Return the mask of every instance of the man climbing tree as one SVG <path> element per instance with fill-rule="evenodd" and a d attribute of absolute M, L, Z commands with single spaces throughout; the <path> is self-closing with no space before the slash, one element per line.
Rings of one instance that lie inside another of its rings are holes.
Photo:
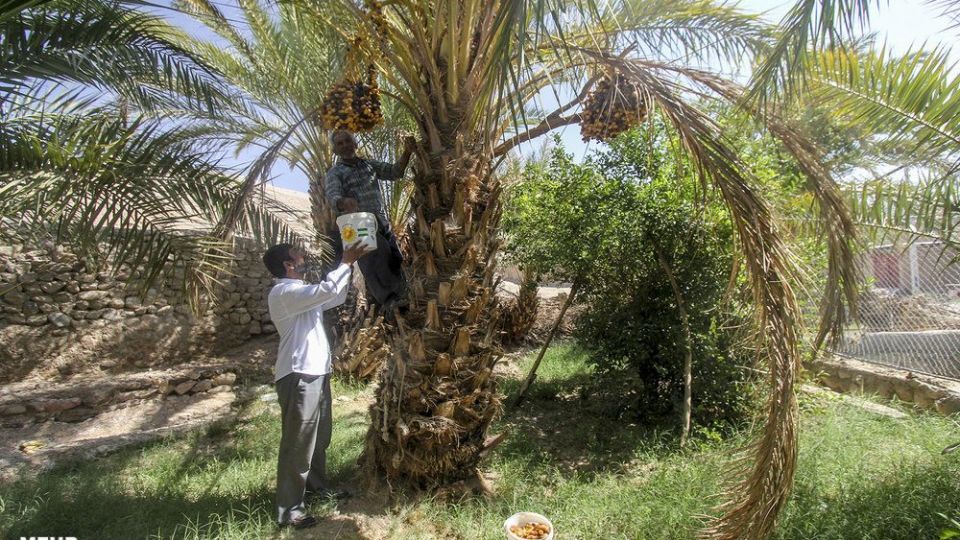
<path fill-rule="evenodd" d="M 401 270 L 402 256 L 385 209 L 378 181 L 394 181 L 403 178 L 415 145 L 414 137 L 405 137 L 402 154 L 395 164 L 357 157 L 358 145 L 353 132 L 338 129 L 331 134 L 331 141 L 337 161 L 326 175 L 325 190 L 328 201 L 335 209 L 338 215 L 357 212 L 368 212 L 375 215 L 378 223 L 377 240 L 377 250 L 358 262 L 371 300 L 378 306 L 388 319 L 393 317 L 398 309 L 403 310 L 407 304 L 405 283 Z M 336 249 L 340 249 L 339 243 L 335 243 Z"/>

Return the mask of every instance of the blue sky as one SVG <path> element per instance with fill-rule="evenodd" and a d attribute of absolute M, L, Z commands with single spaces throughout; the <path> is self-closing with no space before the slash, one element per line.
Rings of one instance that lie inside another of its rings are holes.
<path fill-rule="evenodd" d="M 960 28 L 950 28 L 947 19 L 937 16 L 937 11 L 924 2 L 915 0 L 892 0 L 877 10 L 870 22 L 870 30 L 876 33 L 880 43 L 884 42 L 898 52 L 923 45 L 943 44 L 955 49 L 955 54 L 960 51 Z M 748 12 L 761 13 L 771 21 L 779 21 L 794 2 L 779 0 L 743 0 L 738 4 Z M 273 185 L 305 192 L 308 184 L 302 175 L 279 164 L 274 170 Z M 581 157 L 599 143 L 586 144 L 581 141 L 578 126 L 569 126 L 558 132 L 565 147 L 576 155 Z M 213 36 L 187 17 L 165 11 L 164 15 L 189 32 L 208 39 Z M 257 151 L 246 151 L 240 155 L 228 157 L 228 164 L 240 168 L 257 156 Z M 542 140 L 519 148 L 522 153 L 529 154 L 538 150 L 543 144 Z M 235 0 L 217 0 L 218 5 L 233 5 Z M 225 9 L 229 17 L 231 10 Z"/>

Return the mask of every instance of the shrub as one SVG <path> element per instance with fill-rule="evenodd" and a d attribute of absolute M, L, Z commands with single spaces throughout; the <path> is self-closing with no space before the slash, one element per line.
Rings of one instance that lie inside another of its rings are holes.
<path fill-rule="evenodd" d="M 692 179 L 670 160 L 664 143 L 639 130 L 619 138 L 608 152 L 595 154 L 581 165 L 560 149 L 554 150 L 545 162 L 528 165 L 522 182 L 512 189 L 504 222 L 510 254 L 522 265 L 580 283 L 581 297 L 588 307 L 577 323 L 576 337 L 589 349 L 598 377 L 598 386 L 616 398 L 617 405 L 639 416 L 656 417 L 679 412 L 683 400 L 682 372 L 686 349 L 684 323 L 667 273 L 660 262 L 660 256 L 677 280 L 692 334 L 694 419 L 701 422 L 738 418 L 747 405 L 744 350 L 737 348 L 738 335 L 730 329 L 744 326 L 739 304 L 724 301 L 732 263 L 732 228 L 723 208 L 703 202 Z"/>

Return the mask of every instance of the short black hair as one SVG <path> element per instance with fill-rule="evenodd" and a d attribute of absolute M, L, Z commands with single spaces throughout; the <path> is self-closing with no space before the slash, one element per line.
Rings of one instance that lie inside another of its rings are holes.
<path fill-rule="evenodd" d="M 270 247 L 264 254 L 262 259 L 265 266 L 272 275 L 277 278 L 282 278 L 286 277 L 287 273 L 283 263 L 287 261 L 292 261 L 293 257 L 290 251 L 296 248 L 292 244 L 282 243 Z"/>

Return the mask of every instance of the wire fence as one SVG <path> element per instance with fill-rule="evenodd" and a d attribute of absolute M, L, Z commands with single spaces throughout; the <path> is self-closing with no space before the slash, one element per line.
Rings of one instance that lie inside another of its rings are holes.
<path fill-rule="evenodd" d="M 866 278 L 866 286 L 860 300 L 860 319 L 856 326 L 849 328 L 842 343 L 833 352 L 864 361 L 960 381 L 960 264 L 951 264 L 958 255 L 956 251 L 938 242 L 917 242 L 908 246 L 888 245 L 875 247 L 867 251 L 861 259 L 863 273 Z"/>

